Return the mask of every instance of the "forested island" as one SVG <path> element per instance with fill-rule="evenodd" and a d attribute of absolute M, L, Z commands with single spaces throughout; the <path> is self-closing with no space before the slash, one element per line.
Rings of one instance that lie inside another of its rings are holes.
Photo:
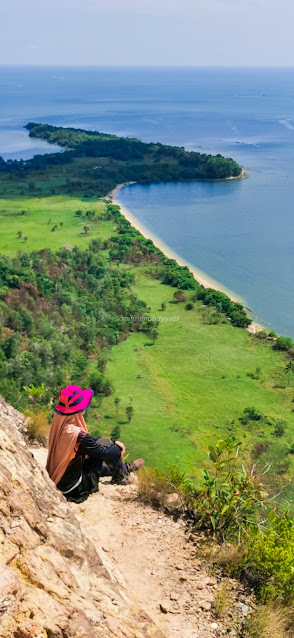
<path fill-rule="evenodd" d="M 16 195 L 37 192 L 43 195 L 62 194 L 75 194 L 87 197 L 103 197 L 118 184 L 130 181 L 145 183 L 164 181 L 182 181 L 199 179 L 218 180 L 241 177 L 242 168 L 232 159 L 219 155 L 202 154 L 194 151 L 188 152 L 183 148 L 154 143 L 146 143 L 134 138 L 125 138 L 107 134 L 79 129 L 58 127 L 45 124 L 28 123 L 26 127 L 31 137 L 38 138 L 60 146 L 64 151 L 50 154 L 38 155 L 28 160 L 4 160 L 0 157 L 0 196 L 7 192 L 7 179 L 10 187 Z"/>

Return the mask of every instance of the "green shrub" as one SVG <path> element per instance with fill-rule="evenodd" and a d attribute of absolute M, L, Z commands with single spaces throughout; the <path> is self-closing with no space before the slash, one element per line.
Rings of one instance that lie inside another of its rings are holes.
<path fill-rule="evenodd" d="M 261 370 L 258 366 L 255 371 L 256 372 L 248 372 L 246 376 L 255 380 L 259 380 L 261 376 Z"/>
<path fill-rule="evenodd" d="M 235 442 L 231 439 L 217 441 L 216 446 L 209 446 L 209 458 L 213 465 L 213 472 L 203 471 L 204 481 L 203 490 L 196 499 L 194 512 L 196 519 L 196 526 L 212 533 L 220 540 L 239 540 L 246 535 L 251 527 L 256 527 L 256 513 L 265 506 L 265 500 L 268 496 L 262 485 L 252 473 L 246 471 L 245 467 L 239 459 L 239 450 L 241 443 Z"/>
<path fill-rule="evenodd" d="M 243 425 L 247 425 L 250 421 L 259 421 L 261 420 L 263 415 L 257 411 L 254 407 L 248 407 L 244 409 L 242 417 L 239 418 L 239 420 Z"/>
<path fill-rule="evenodd" d="M 279 338 L 278 336 L 274 345 L 274 348 L 280 350 L 284 351 L 288 351 L 291 350 L 294 344 L 293 340 L 289 337 L 279 336 Z"/>
<path fill-rule="evenodd" d="M 287 424 L 285 420 L 280 419 L 276 421 L 275 428 L 273 432 L 273 433 L 276 437 L 280 437 L 284 435 L 286 427 Z"/>
<path fill-rule="evenodd" d="M 294 519 L 290 517 L 287 513 L 280 517 L 276 515 L 272 510 L 269 515 L 269 522 L 268 529 L 262 532 L 258 530 L 251 536 L 245 556 L 243 560 L 241 573 L 243 577 L 254 589 L 257 595 L 262 602 L 266 602 L 275 599 L 280 599 L 285 603 L 294 603 Z"/>
<path fill-rule="evenodd" d="M 104 377 L 102 373 L 97 370 L 93 370 L 89 377 L 89 387 L 93 390 L 95 394 L 101 394 L 105 396 L 110 396 L 114 390 L 111 381 Z"/>

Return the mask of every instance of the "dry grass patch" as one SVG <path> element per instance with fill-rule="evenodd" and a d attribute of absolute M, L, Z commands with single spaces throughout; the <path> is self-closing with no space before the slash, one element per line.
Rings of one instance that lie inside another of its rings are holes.
<path fill-rule="evenodd" d="M 268 605 L 260 607 L 245 620 L 243 638 L 294 638 L 294 611 L 291 609 L 277 605 Z"/>
<path fill-rule="evenodd" d="M 212 564 L 218 566 L 223 569 L 228 573 L 231 574 L 235 572 L 238 566 L 242 561 L 245 554 L 246 550 L 245 546 L 241 545 L 226 544 L 224 545 L 215 545 L 211 551 L 209 559 Z"/>
<path fill-rule="evenodd" d="M 149 467 L 143 467 L 138 476 L 138 494 L 139 498 L 143 503 L 151 505 L 156 508 L 166 507 L 168 509 L 181 509 L 185 507 L 185 499 L 184 495 L 181 491 L 182 482 L 184 479 L 182 474 L 175 468 L 171 468 L 165 473 L 157 469 L 153 469 Z"/>
<path fill-rule="evenodd" d="M 27 432 L 30 442 L 34 442 L 35 441 L 42 444 L 46 444 L 46 440 L 49 432 L 50 425 L 48 419 L 48 412 L 43 410 L 38 411 L 28 411 L 25 413 L 27 417 L 26 428 L 27 426 Z"/>

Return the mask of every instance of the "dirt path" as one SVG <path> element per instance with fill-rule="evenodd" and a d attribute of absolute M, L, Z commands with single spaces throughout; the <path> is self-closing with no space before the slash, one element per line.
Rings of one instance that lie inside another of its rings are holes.
<path fill-rule="evenodd" d="M 130 595 L 135 598 L 168 638 L 214 638 L 218 636 L 228 635 L 227 628 L 221 627 L 214 617 L 213 608 L 217 585 L 216 580 L 205 572 L 195 554 L 195 549 L 185 533 L 185 525 L 181 522 L 174 522 L 171 518 L 161 514 L 135 500 L 136 492 L 136 484 L 125 487 L 111 486 L 106 479 L 100 485 L 100 492 L 81 505 L 73 507 L 85 530 L 94 541 L 96 540 L 124 576 Z"/>
<path fill-rule="evenodd" d="M 189 541 L 183 521 L 176 522 L 170 517 L 158 512 L 136 500 L 136 483 L 126 486 L 114 486 L 109 483 L 109 479 L 101 479 L 99 492 L 80 505 L 71 504 L 71 508 L 81 522 L 83 529 L 103 550 L 106 564 L 109 560 L 116 566 L 126 583 L 128 594 L 139 603 L 168 638 L 219 638 L 225 636 L 236 636 L 234 630 L 229 628 L 228 624 L 215 619 L 214 608 L 216 594 L 218 587 L 216 578 L 210 576 L 201 562 L 197 557 L 193 543 Z M 45 465 L 46 449 L 32 449 L 33 454 L 41 464 Z"/>

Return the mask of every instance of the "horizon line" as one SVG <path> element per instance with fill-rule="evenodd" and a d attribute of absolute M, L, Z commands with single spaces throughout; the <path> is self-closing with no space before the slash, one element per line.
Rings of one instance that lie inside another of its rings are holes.
<path fill-rule="evenodd" d="M 186 64 L 178 65 L 164 64 L 160 65 L 140 64 L 74 64 L 46 63 L 0 63 L 0 68 L 68 68 L 86 68 L 125 69 L 204 69 L 245 69 L 250 70 L 254 69 L 259 70 L 276 70 L 280 69 L 289 70 L 294 70 L 294 64 L 290 65 L 276 65 L 272 66 L 268 65 L 222 65 L 218 64 L 204 65 L 196 65 Z"/>

